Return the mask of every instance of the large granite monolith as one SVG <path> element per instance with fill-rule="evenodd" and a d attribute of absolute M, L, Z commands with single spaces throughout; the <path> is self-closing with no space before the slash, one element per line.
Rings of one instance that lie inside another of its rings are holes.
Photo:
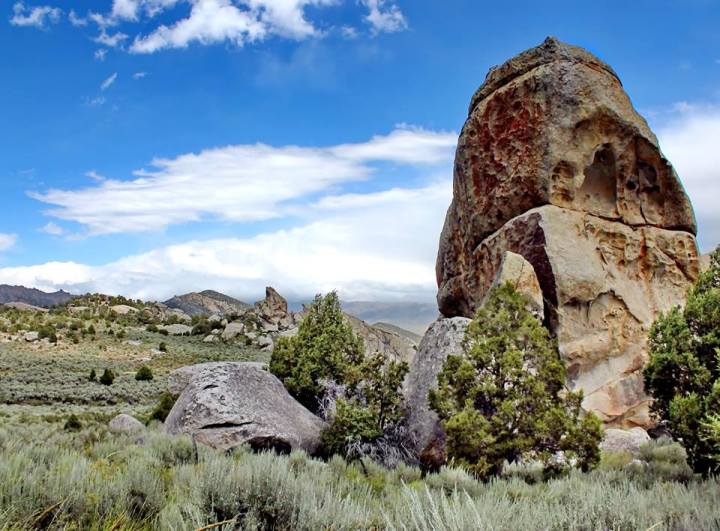
<path fill-rule="evenodd" d="M 607 425 L 618 427 L 650 426 L 649 398 L 644 391 L 641 370 L 647 359 L 646 335 L 656 315 L 684 302 L 686 291 L 700 271 L 693 208 L 672 165 L 661 153 L 657 140 L 644 119 L 634 109 L 615 71 L 585 50 L 549 38 L 539 46 L 526 51 L 490 71 L 471 101 L 468 118 L 459 137 L 454 170 L 454 193 L 441 238 L 437 262 L 438 304 L 444 317 L 472 316 L 498 277 L 507 252 L 516 253 L 532 265 L 543 295 L 545 323 L 558 338 L 560 353 L 568 367 L 569 388 L 584 390 L 584 407 L 597 413 Z"/>

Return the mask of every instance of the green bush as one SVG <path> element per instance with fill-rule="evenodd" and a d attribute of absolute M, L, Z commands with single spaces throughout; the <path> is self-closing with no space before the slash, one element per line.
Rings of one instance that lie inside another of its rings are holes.
<path fill-rule="evenodd" d="M 80 431 L 82 428 L 82 424 L 78 418 L 75 414 L 71 414 L 68 418 L 64 425 L 64 431 Z"/>
<path fill-rule="evenodd" d="M 160 342 L 158 349 L 161 352 L 167 352 L 167 344 L 164 342 Z"/>
<path fill-rule="evenodd" d="M 337 294 L 332 292 L 325 296 L 317 295 L 300 325 L 298 333 L 295 337 L 281 337 L 275 345 L 270 362 L 270 371 L 282 381 L 289 392 L 311 411 L 318 411 L 319 401 L 323 394 L 323 381 L 332 381 L 349 387 L 351 391 L 355 389 L 360 379 L 359 371 L 364 358 L 364 350 L 362 340 L 357 337 L 350 326 L 345 321 Z"/>
<path fill-rule="evenodd" d="M 99 380 L 100 383 L 106 386 L 109 386 L 113 384 L 115 379 L 115 375 L 113 371 L 110 369 L 105 369 Z"/>
<path fill-rule="evenodd" d="M 154 378 L 152 370 L 146 366 L 141 366 L 136 373 L 135 378 L 138 381 L 150 381 Z"/>
<path fill-rule="evenodd" d="M 684 309 L 677 307 L 658 318 L 652 327 L 649 336 L 650 361 L 644 370 L 645 387 L 652 395 L 654 399 L 652 410 L 659 419 L 667 421 L 674 437 L 681 441 L 688 453 L 691 465 L 698 472 L 707 473 L 715 469 L 720 452 L 712 440 L 712 415 L 720 410 L 720 247 L 711 255 L 711 268 L 706 272 L 701 274 L 697 282 L 690 291 Z"/>
<path fill-rule="evenodd" d="M 491 290 L 487 301 L 478 312 L 466 331 L 466 350 L 463 355 L 450 355 L 438 377 L 438 388 L 429 394 L 431 408 L 438 413 L 446 433 L 448 456 L 451 462 L 465 467 L 481 478 L 499 474 L 505 461 L 512 463 L 527 457 L 542 462 L 548 472 L 553 465 L 553 457 L 562 450 L 568 459 L 574 458 L 585 471 L 599 462 L 600 421 L 592 414 L 581 417 L 582 394 L 565 391 L 566 370 L 549 333 L 527 309 L 527 300 L 508 283 Z"/>
<path fill-rule="evenodd" d="M 164 422 L 172 409 L 179 395 L 174 395 L 168 392 L 163 392 L 158 403 L 151 414 L 150 419 L 159 421 L 160 422 Z"/>
<path fill-rule="evenodd" d="M 159 330 L 156 324 L 152 323 L 146 326 L 146 331 L 149 332 L 154 333 L 158 333 Z"/>
<path fill-rule="evenodd" d="M 48 339 L 49 342 L 54 344 L 57 343 L 58 339 L 56 334 L 55 329 L 49 326 L 45 326 L 40 328 L 38 335 L 39 339 Z"/>
<path fill-rule="evenodd" d="M 97 378 L 96 372 L 94 368 L 92 369 L 91 370 L 88 379 L 91 382 L 96 382 Z"/>

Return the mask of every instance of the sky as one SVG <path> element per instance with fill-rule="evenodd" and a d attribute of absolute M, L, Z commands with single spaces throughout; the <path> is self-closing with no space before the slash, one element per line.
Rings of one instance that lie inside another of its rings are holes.
<path fill-rule="evenodd" d="M 491 67 L 551 36 L 589 49 L 614 67 L 638 111 L 647 118 L 693 200 L 699 225 L 698 242 L 705 253 L 720 241 L 720 0 L 556 1 L 489 2 L 478 0 L 0 0 L 0 282 L 76 292 L 96 291 L 159 300 L 187 291 L 214 289 L 252 301 L 270 284 L 295 301 L 337 288 L 347 300 L 432 302 L 436 292 L 434 265 L 440 231 L 452 193 L 452 157 L 470 98 Z"/>

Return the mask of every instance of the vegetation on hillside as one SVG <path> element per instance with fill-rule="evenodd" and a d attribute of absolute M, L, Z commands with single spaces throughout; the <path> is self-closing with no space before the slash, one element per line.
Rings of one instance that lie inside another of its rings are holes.
<path fill-rule="evenodd" d="M 655 321 L 649 336 L 650 360 L 644 371 L 646 389 L 652 394 L 654 400 L 652 408 L 659 419 L 667 423 L 673 435 L 681 441 L 687 450 L 691 463 L 696 471 L 706 473 L 718 469 L 720 454 L 720 419 L 716 416 L 720 411 L 720 247 L 712 255 L 709 270 L 701 274 L 697 282 L 690 291 L 684 308 L 675 308 Z"/>
<path fill-rule="evenodd" d="M 582 394 L 565 390 L 566 373 L 565 366 L 549 333 L 527 308 L 529 303 L 510 283 L 492 289 L 486 302 L 469 325 L 465 336 L 466 350 L 465 354 L 449 356 L 438 376 L 438 389 L 430 391 L 430 406 L 440 416 L 446 435 L 448 456 L 452 463 L 465 467 L 481 478 L 499 474 L 506 461 L 512 463 L 522 459 L 540 460 L 549 473 L 567 464 L 556 457 L 563 451 L 565 460 L 574 461 L 584 470 L 592 469 L 599 460 L 598 444 L 602 435 L 601 423 L 594 414 L 581 415 Z"/>

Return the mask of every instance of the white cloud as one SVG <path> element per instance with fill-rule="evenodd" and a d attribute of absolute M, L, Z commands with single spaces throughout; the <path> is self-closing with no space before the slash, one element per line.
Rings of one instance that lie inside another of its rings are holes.
<path fill-rule="evenodd" d="M 47 234 L 58 236 L 64 234 L 64 229 L 55 223 L 54 222 L 50 222 L 38 230 L 41 232 Z"/>
<path fill-rule="evenodd" d="M 148 75 L 147 74 L 146 72 L 135 72 L 132 77 L 136 80 L 144 78 Z"/>
<path fill-rule="evenodd" d="M 374 33 L 389 32 L 396 32 L 404 30 L 408 28 L 407 20 L 398 6 L 393 1 L 379 0 L 362 0 L 369 10 L 366 20 L 371 26 Z"/>
<path fill-rule="evenodd" d="M 94 58 L 99 61 L 104 61 L 105 57 L 106 57 L 107 51 L 106 49 L 97 49 L 94 54 Z"/>
<path fill-rule="evenodd" d="M 84 27 L 88 25 L 88 19 L 78 16 L 74 9 L 69 12 L 68 18 L 71 24 L 76 27 Z"/>
<path fill-rule="evenodd" d="M 265 36 L 267 29 L 251 12 L 244 11 L 233 5 L 230 0 L 197 0 L 193 5 L 189 17 L 181 20 L 170 26 L 162 25 L 150 34 L 143 37 L 137 37 L 131 46 L 130 51 L 136 53 L 152 53 L 167 48 L 183 48 L 194 42 L 205 44 L 210 44 L 227 41 L 239 46 L 247 42 L 252 42 Z"/>
<path fill-rule="evenodd" d="M 698 221 L 699 233 L 698 237 L 701 248 L 706 252 L 720 243 L 720 211 L 717 206 L 720 199 L 720 154 L 717 147 L 717 140 L 720 136 L 720 107 L 696 105 L 682 103 L 674 106 L 676 114 L 667 122 L 658 129 L 658 135 L 664 153 L 675 167 L 693 203 Z"/>
<path fill-rule="evenodd" d="M 99 291 L 149 299 L 161 299 L 189 290 L 213 288 L 251 300 L 261 297 L 265 285 L 273 285 L 292 300 L 307 299 L 316 293 L 338 288 L 343 298 L 359 300 L 432 300 L 435 293 L 434 261 L 440 232 L 452 191 L 448 160 L 444 178 L 414 189 L 399 188 L 376 193 L 344 195 L 327 199 L 309 209 L 302 224 L 291 229 L 265 233 L 247 238 L 187 242 L 124 258 L 115 262 L 96 267 L 73 263 L 53 263 L 37 266 L 0 269 L 0 283 L 21 284 L 51 290 L 63 288 L 74 292 Z"/>
<path fill-rule="evenodd" d="M 118 76 L 118 73 L 114 73 L 111 75 L 102 82 L 100 86 L 101 91 L 104 91 L 110 88 L 115 82 Z"/>
<path fill-rule="evenodd" d="M 455 133 L 436 132 L 402 126 L 385 136 L 377 136 L 365 143 L 337 145 L 324 148 L 291 146 L 275 147 L 262 144 L 229 146 L 179 156 L 173 159 L 157 159 L 152 162 L 153 171 L 142 170 L 135 172 L 136 179 L 123 181 L 108 179 L 95 186 L 78 190 L 51 190 L 44 193 L 30 193 L 31 197 L 55 206 L 46 213 L 58 218 L 77 222 L 85 226 L 90 235 L 158 230 L 170 225 L 207 219 L 221 219 L 239 222 L 247 222 L 286 217 L 304 210 L 302 204 L 318 194 L 334 190 L 342 184 L 372 178 L 379 170 L 372 164 L 376 162 L 394 163 L 411 167 L 446 164 L 450 161 L 457 137 Z"/>
<path fill-rule="evenodd" d="M 107 180 L 106 179 L 106 177 L 100 174 L 94 170 L 87 171 L 84 175 L 94 180 L 99 182 Z"/>
<path fill-rule="evenodd" d="M 61 9 L 48 6 L 28 7 L 22 2 L 16 2 L 13 7 L 13 16 L 10 20 L 11 25 L 20 26 L 41 28 L 45 28 L 48 23 L 54 24 L 59 22 L 62 13 Z"/>
<path fill-rule="evenodd" d="M 0 252 L 5 251 L 9 249 L 14 246 L 17 240 L 17 235 L 13 234 L 0 233 Z"/>
<path fill-rule="evenodd" d="M 80 27 L 93 23 L 99 28 L 99 33 L 92 41 L 111 48 L 124 48 L 132 53 L 147 54 L 166 49 L 184 48 L 196 43 L 204 45 L 228 43 L 238 46 L 262 41 L 274 36 L 297 40 L 323 36 L 339 27 L 308 19 L 307 8 L 334 6 L 349 0 L 113 0 L 108 12 L 88 11 L 84 17 L 71 10 L 68 17 L 73 26 Z M 370 24 L 373 34 L 399 31 L 407 28 L 407 22 L 395 0 L 358 0 L 369 9 L 365 21 Z M 57 8 L 46 6 L 28 9 L 21 1 L 15 5 L 15 15 L 11 20 L 12 24 L 44 27 L 47 22 L 57 22 L 62 12 Z M 152 23 L 155 16 L 177 6 L 188 8 L 189 12 L 184 16 L 162 24 Z M 123 31 L 109 32 L 111 28 L 132 25 L 151 28 L 145 34 L 134 34 L 130 46 L 122 46 L 131 37 Z M 356 38 L 359 32 L 350 25 L 343 25 L 338 29 L 345 38 Z"/>
<path fill-rule="evenodd" d="M 121 32 L 117 32 L 112 34 L 108 33 L 105 29 L 102 29 L 99 35 L 93 39 L 96 43 L 104 45 L 111 48 L 115 48 L 128 38 L 126 34 Z"/>

